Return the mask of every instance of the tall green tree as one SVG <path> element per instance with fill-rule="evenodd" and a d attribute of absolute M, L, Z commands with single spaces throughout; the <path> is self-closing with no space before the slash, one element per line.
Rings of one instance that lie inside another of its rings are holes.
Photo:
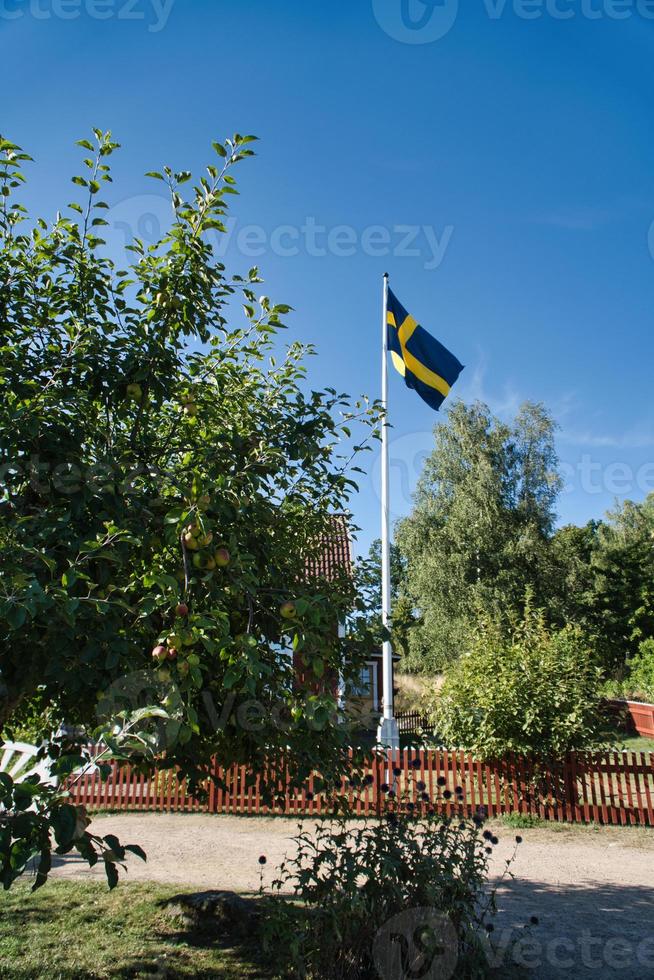
<path fill-rule="evenodd" d="M 525 403 L 511 425 L 494 417 L 486 405 L 479 403 L 467 406 L 460 402 L 451 407 L 447 420 L 435 427 L 435 447 L 425 463 L 410 516 L 397 527 L 397 542 L 406 565 L 406 594 L 421 617 L 420 625 L 410 632 L 408 667 L 431 671 L 440 669 L 465 649 L 473 622 L 480 613 L 493 614 L 520 609 L 529 588 L 538 604 L 543 604 L 548 580 L 548 543 L 554 524 L 556 499 L 560 486 L 554 442 L 555 425 L 543 405 Z"/>
<path fill-rule="evenodd" d="M 582 528 L 567 526 L 558 530 L 552 538 L 553 578 L 549 611 L 552 619 L 562 625 L 567 622 L 577 623 L 592 637 L 607 670 L 620 673 L 629 659 L 637 653 L 640 643 L 654 636 L 654 494 L 639 504 L 628 500 L 619 505 L 601 521 L 594 521 Z"/>
<path fill-rule="evenodd" d="M 597 548 L 593 554 L 592 565 L 595 583 L 594 603 L 599 635 L 602 639 L 607 664 L 612 667 L 619 667 L 637 652 L 641 642 L 654 636 L 654 494 L 641 504 L 626 501 L 609 514 L 600 529 Z"/>
<path fill-rule="evenodd" d="M 92 140 L 80 140 L 85 162 L 72 182 L 79 196 L 50 223 L 30 219 L 19 195 L 30 157 L 5 138 L 0 143 L 0 734 L 10 732 L 13 713 L 36 689 L 58 718 L 90 732 L 101 726 L 109 745 L 147 767 L 164 744 L 167 759 L 199 786 L 211 756 L 257 768 L 270 753 L 291 746 L 292 777 L 300 781 L 310 769 L 337 767 L 347 754 L 347 726 L 338 724 L 335 691 L 322 680 L 339 672 L 355 678 L 365 638 L 360 630 L 348 645 L 338 639 L 335 622 L 360 602 L 350 580 L 308 579 L 304 569 L 330 527 L 330 515 L 344 510 L 355 487 L 348 463 L 366 445 L 378 421 L 378 411 L 364 400 L 354 405 L 336 390 L 310 390 L 303 361 L 312 349 L 293 341 L 284 351 L 278 337 L 290 308 L 254 292 L 261 280 L 257 270 L 228 276 L 212 245 L 237 186 L 232 169 L 252 154 L 253 137 L 239 135 L 213 146 L 212 161 L 199 179 L 167 168 L 148 175 L 168 189 L 171 206 L 171 226 L 151 248 L 134 239 L 130 268 L 116 268 L 104 248 L 110 161 L 118 146 L 109 134 L 95 129 Z M 31 852 L 29 846 L 13 853 L 12 833 L 1 832 L 8 881 Z M 287 647 L 302 657 L 316 684 L 309 692 L 298 689 Z M 47 807 L 33 836 L 42 848 L 47 837 Z M 16 802 L 11 784 L 1 784 L 6 811 Z M 68 844 L 76 822 L 69 816 L 62 834 Z"/>

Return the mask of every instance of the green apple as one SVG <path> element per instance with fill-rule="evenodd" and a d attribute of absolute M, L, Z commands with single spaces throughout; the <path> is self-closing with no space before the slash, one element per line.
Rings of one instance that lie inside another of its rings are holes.
<path fill-rule="evenodd" d="M 182 644 L 182 638 L 177 634 L 172 634 L 167 637 L 166 642 L 169 648 L 179 648 Z"/>
<path fill-rule="evenodd" d="M 127 385 L 126 392 L 126 396 L 129 401 L 140 402 L 142 398 L 143 393 L 140 384 L 136 383 L 131 383 Z"/>
<path fill-rule="evenodd" d="M 187 604 L 182 602 L 177 605 L 175 609 L 175 615 L 179 617 L 183 618 L 187 617 L 189 612 L 189 608 Z"/>
<path fill-rule="evenodd" d="M 220 567 L 226 567 L 230 562 L 231 558 L 230 553 L 227 548 L 221 546 L 215 553 L 215 560 L 216 564 Z"/>
<path fill-rule="evenodd" d="M 193 567 L 197 569 L 201 569 L 204 567 L 205 561 L 204 557 L 196 552 L 193 556 L 192 561 Z"/>
<path fill-rule="evenodd" d="M 280 615 L 285 619 L 289 620 L 295 618 L 297 614 L 296 606 L 294 602 L 289 600 L 283 603 L 280 608 Z"/>
<path fill-rule="evenodd" d="M 163 645 L 160 644 L 155 647 L 152 652 L 152 658 L 159 662 L 165 660 L 168 654 L 167 648 Z"/>
<path fill-rule="evenodd" d="M 216 566 L 216 559 L 210 555 L 205 559 L 204 566 L 206 570 L 211 571 L 215 570 Z"/>
<path fill-rule="evenodd" d="M 198 540 L 192 533 L 188 532 L 184 535 L 184 542 L 185 546 L 188 551 L 197 551 L 199 547 Z"/>
<path fill-rule="evenodd" d="M 208 546 L 212 543 L 213 539 L 213 532 L 209 531 L 204 535 L 198 538 L 199 547 L 204 548 Z"/>

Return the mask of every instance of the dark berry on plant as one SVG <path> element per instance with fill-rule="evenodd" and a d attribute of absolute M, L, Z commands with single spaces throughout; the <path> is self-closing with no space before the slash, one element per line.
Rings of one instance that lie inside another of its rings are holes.
<path fill-rule="evenodd" d="M 402 771 L 399 767 L 395 767 L 393 770 L 393 774 L 397 777 L 399 777 L 402 775 Z"/>
<path fill-rule="evenodd" d="M 438 786 L 441 787 L 446 786 L 447 782 L 446 778 L 441 776 L 442 777 L 438 777 L 437 782 Z"/>
<path fill-rule="evenodd" d="M 421 763 L 419 759 L 413 759 L 411 763 L 411 767 L 414 769 L 420 769 L 421 767 Z"/>
<path fill-rule="evenodd" d="M 430 798 L 429 794 L 426 792 L 422 792 L 421 794 L 421 798 L 423 802 L 429 802 Z"/>
<path fill-rule="evenodd" d="M 451 791 L 446 789 L 443 793 L 443 797 L 448 800 L 452 797 L 452 793 Z"/>
<path fill-rule="evenodd" d="M 264 866 L 267 862 L 267 860 L 266 856 L 262 855 L 261 855 L 258 860 L 260 865 Z"/>
<path fill-rule="evenodd" d="M 390 789 L 389 789 L 388 793 L 388 797 L 391 798 L 395 798 L 397 794 L 396 793 L 394 790 Z"/>
<path fill-rule="evenodd" d="M 523 842 L 523 838 L 519 835 L 515 837 L 515 840 L 517 844 L 521 844 Z"/>
<path fill-rule="evenodd" d="M 485 853 L 490 855 L 491 854 L 493 853 L 492 848 L 491 846 L 485 848 Z"/>
<path fill-rule="evenodd" d="M 494 930 L 494 925 L 491 923 L 486 923 L 485 928 L 488 933 L 492 933 Z"/>
<path fill-rule="evenodd" d="M 380 788 L 382 792 L 387 793 L 389 790 L 389 784 L 385 783 L 381 784 Z"/>
<path fill-rule="evenodd" d="M 420 780 L 416 783 L 417 790 L 422 792 L 426 789 L 426 785 L 424 781 Z"/>
<path fill-rule="evenodd" d="M 486 830 L 487 831 L 484 831 L 482 837 L 486 840 L 491 840 L 493 835 L 492 835 L 490 831 Z"/>
<path fill-rule="evenodd" d="M 499 842 L 499 838 L 498 840 L 497 836 L 493 836 L 492 835 L 491 842 L 493 845 L 497 845 Z"/>
<path fill-rule="evenodd" d="M 306 800 L 311 802 L 314 798 L 314 793 L 310 791 L 307 791 L 305 795 Z"/>
<path fill-rule="evenodd" d="M 530 919 L 530 923 L 533 925 L 537 925 L 539 924 L 539 920 L 538 916 L 532 915 Z"/>

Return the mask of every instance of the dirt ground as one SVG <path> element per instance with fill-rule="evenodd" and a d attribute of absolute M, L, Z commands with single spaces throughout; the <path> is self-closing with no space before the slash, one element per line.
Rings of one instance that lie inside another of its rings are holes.
<path fill-rule="evenodd" d="M 498 914 L 493 935 L 498 976 L 515 976 L 515 964 L 528 976 L 541 978 L 582 977 L 654 980 L 654 830 L 623 828 L 535 828 L 515 831 L 497 823 L 490 826 L 500 839 L 492 859 L 492 873 L 496 882 L 514 850 L 516 833 L 523 837 L 512 869 L 515 879 L 501 882 L 497 896 Z M 123 814 L 96 817 L 91 830 L 98 834 L 117 833 L 122 843 L 139 843 L 148 853 L 147 865 L 135 858 L 129 860 L 129 880 L 174 883 L 184 886 L 254 892 L 259 888 L 259 855 L 265 855 L 264 884 L 269 883 L 279 862 L 293 850 L 292 838 L 298 822 L 290 819 L 170 814 Z M 67 858 L 57 861 L 56 876 L 102 875 L 101 869 L 88 870 L 81 860 Z M 538 917 L 538 924 L 529 924 L 532 916 Z"/>

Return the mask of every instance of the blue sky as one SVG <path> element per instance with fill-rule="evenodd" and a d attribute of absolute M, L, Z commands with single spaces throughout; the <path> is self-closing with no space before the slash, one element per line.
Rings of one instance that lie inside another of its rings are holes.
<path fill-rule="evenodd" d="M 542 400 L 560 423 L 559 448 L 567 484 L 560 503 L 560 521 L 583 522 L 604 512 L 616 498 L 642 499 L 654 486 L 654 411 L 652 400 L 654 292 L 654 3 L 648 0 L 431 0 L 295 0 L 0 0 L 0 130 L 35 156 L 27 202 L 46 217 L 69 199 L 78 158 L 73 142 L 95 126 L 111 128 L 124 147 L 116 159 L 111 194 L 112 247 L 118 250 L 126 228 L 149 237 L 165 219 L 166 206 L 143 173 L 167 163 L 199 172 L 211 160 L 210 141 L 237 131 L 259 134 L 258 159 L 241 166 L 226 256 L 233 272 L 259 264 L 271 297 L 292 304 L 291 335 L 318 345 L 320 356 L 311 361 L 311 382 L 357 393 L 379 394 L 380 275 L 386 270 L 402 303 L 467 365 L 455 392 L 466 400 L 483 397 L 498 414 L 508 418 L 523 399 Z M 420 463 L 430 444 L 434 414 L 391 376 L 393 515 L 406 513 Z M 378 464 L 370 457 L 370 472 L 353 507 L 362 529 L 359 551 L 378 533 Z"/>

